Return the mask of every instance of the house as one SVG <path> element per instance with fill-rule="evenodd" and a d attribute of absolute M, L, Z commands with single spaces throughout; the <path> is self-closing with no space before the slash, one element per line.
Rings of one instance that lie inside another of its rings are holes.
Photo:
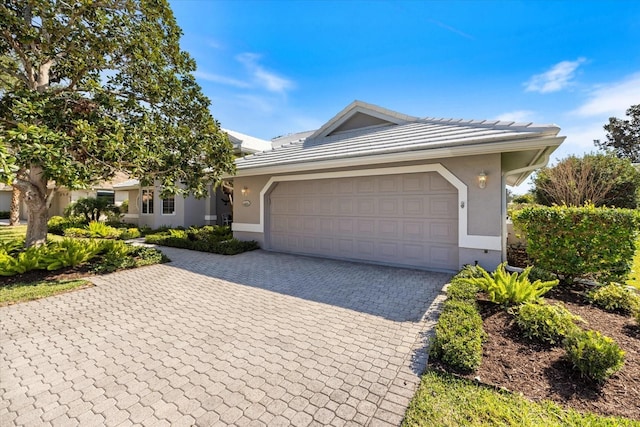
<path fill-rule="evenodd" d="M 192 196 L 177 195 L 164 199 L 159 196 L 162 189 L 160 185 L 141 187 L 139 180 L 132 179 L 113 185 L 116 200 L 128 200 L 128 210 L 124 215 L 124 221 L 141 226 L 156 228 L 163 226 L 176 227 L 183 227 L 207 225 L 229 225 L 232 220 L 232 203 L 227 190 L 209 185 L 208 192 L 209 196 L 203 199 L 197 199 Z M 223 129 L 227 134 L 237 156 L 261 152 L 272 148 L 270 142 L 234 131 Z"/>
<path fill-rule="evenodd" d="M 557 126 L 482 120 L 461 120 L 413 117 L 356 100 L 315 131 L 276 138 L 273 149 L 236 159 L 237 173 L 233 178 L 235 191 L 232 226 L 235 237 L 244 240 L 257 240 L 266 250 L 453 272 L 465 264 L 478 263 L 488 269 L 496 267 L 506 256 L 506 185 L 519 185 L 536 169 L 546 165 L 550 155 L 564 140 Z"/>

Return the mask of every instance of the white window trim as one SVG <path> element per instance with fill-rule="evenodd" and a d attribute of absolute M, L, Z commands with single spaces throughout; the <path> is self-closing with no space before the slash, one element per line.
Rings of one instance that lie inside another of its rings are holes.
<path fill-rule="evenodd" d="M 140 214 L 142 215 L 151 216 L 155 215 L 155 206 L 154 207 L 155 201 L 155 188 L 151 187 L 143 187 L 145 188 L 141 188 L 140 195 Z M 149 213 L 149 212 L 144 213 L 143 207 L 144 199 L 143 192 L 146 191 L 151 191 L 153 192 L 153 196 L 151 200 L 152 209 L 154 212 Z"/>
<path fill-rule="evenodd" d="M 380 168 L 318 173 L 296 175 L 272 176 L 260 192 L 260 220 L 259 224 L 251 223 L 241 223 L 233 222 L 232 231 L 245 232 L 264 233 L 265 215 L 265 197 L 273 184 L 278 182 L 338 178 L 383 175 L 391 175 L 411 173 L 436 172 L 456 188 L 458 195 L 458 244 L 459 248 L 480 249 L 502 251 L 502 236 L 468 235 L 468 186 L 458 178 L 440 163 L 433 164 L 384 168 Z"/>

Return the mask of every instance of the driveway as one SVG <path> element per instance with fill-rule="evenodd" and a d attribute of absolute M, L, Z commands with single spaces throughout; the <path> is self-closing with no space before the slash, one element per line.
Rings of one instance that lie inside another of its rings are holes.
<path fill-rule="evenodd" d="M 450 275 L 256 251 L 230 257 L 162 247 L 173 262 L 94 278 L 95 287 L 38 301 L 0 308 L 0 425 L 10 425 L 196 425 L 296 425 L 399 425 L 426 363 L 425 337 L 433 326 L 441 290 Z"/>

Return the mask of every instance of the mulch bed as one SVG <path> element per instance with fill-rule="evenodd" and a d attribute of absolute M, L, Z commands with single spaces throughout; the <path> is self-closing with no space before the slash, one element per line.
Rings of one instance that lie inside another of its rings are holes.
<path fill-rule="evenodd" d="M 0 276 L 0 286 L 6 286 L 18 283 L 29 283 L 42 280 L 52 281 L 53 280 L 73 280 L 82 278 L 96 274 L 92 270 L 94 266 L 90 263 L 76 267 L 69 267 L 53 271 L 43 270 L 34 270 L 21 274 L 6 277 Z"/>

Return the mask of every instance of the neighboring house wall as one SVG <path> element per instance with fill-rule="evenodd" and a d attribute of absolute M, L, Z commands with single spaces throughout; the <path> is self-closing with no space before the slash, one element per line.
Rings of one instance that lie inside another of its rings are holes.
<path fill-rule="evenodd" d="M 416 162 L 408 162 L 352 168 L 325 169 L 298 173 L 241 177 L 235 177 L 234 182 L 236 198 L 234 205 L 234 223 L 248 224 L 233 232 L 236 238 L 247 240 L 253 238 L 269 249 L 265 233 L 261 231 L 251 231 L 252 228 L 258 230 L 261 225 L 261 210 L 264 209 L 260 195 L 262 191 L 271 191 L 278 183 L 273 184 L 269 190 L 264 187 L 271 178 L 279 176 L 317 174 L 336 172 L 360 171 L 370 169 L 399 168 L 413 166 L 424 166 L 426 170 L 439 164 L 465 185 L 467 193 L 464 198 L 464 206 L 459 209 L 459 215 L 464 217 L 468 233 L 471 237 L 465 240 L 464 236 L 460 239 L 459 258 L 460 266 L 477 262 L 488 268 L 494 268 L 502 261 L 501 238 L 503 231 L 501 210 L 503 186 L 501 176 L 501 155 L 497 154 L 438 159 L 432 163 Z M 479 189 L 476 176 L 483 171 L 488 175 L 486 188 Z M 473 247 L 464 247 L 468 240 L 474 240 Z M 242 196 L 239 190 L 247 186 L 246 194 Z M 263 212 L 262 221 L 268 222 L 267 213 Z M 482 236 L 478 240 L 473 236 Z M 482 243 L 487 241 L 486 248 Z"/>

